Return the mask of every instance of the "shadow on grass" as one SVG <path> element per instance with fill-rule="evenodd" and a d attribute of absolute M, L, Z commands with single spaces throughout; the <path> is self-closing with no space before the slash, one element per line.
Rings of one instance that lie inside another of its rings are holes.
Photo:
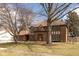
<path fill-rule="evenodd" d="M 36 45 L 45 46 L 47 48 L 51 49 L 51 46 L 58 46 L 60 44 L 53 44 L 49 45 L 45 43 L 47 42 L 41 42 L 31 41 L 28 41 L 24 42 L 18 42 L 16 45 L 14 42 L 4 43 L 0 43 L 0 47 L 6 48 L 15 47 L 18 45 L 23 45 L 28 47 L 31 52 L 32 50 L 32 46 Z"/>
<path fill-rule="evenodd" d="M 37 45 L 48 46 L 53 46 L 60 45 L 58 43 L 56 44 L 55 42 L 55 45 L 52 41 L 53 44 L 46 44 L 46 42 L 40 41 L 31 41 L 24 43 L 27 45 Z"/>
<path fill-rule="evenodd" d="M 14 46 L 18 45 L 13 42 L 8 42 L 10 43 L 0 43 L 0 47 L 7 47 L 5 48 L 13 46 L 16 47 Z"/>

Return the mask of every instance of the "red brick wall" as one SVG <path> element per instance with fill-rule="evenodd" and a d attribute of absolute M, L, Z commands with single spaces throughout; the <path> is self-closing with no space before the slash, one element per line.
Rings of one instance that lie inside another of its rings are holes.
<path fill-rule="evenodd" d="M 35 41 L 40 41 L 40 37 L 41 39 L 41 41 L 46 41 L 47 37 L 47 32 L 36 32 L 35 35 Z M 40 36 L 41 34 L 42 36 L 43 37 Z"/>
<path fill-rule="evenodd" d="M 62 41 L 67 42 L 67 27 L 65 26 L 61 26 L 60 31 L 61 42 Z"/>
<path fill-rule="evenodd" d="M 60 30 L 59 28 L 60 34 L 60 38 L 59 38 L 61 42 L 67 42 L 67 27 L 65 26 L 60 26 Z M 43 40 L 41 41 L 46 41 L 48 37 L 47 36 L 47 32 L 35 32 L 35 41 L 39 41 L 39 36 L 38 38 L 39 34 L 43 35 Z"/>

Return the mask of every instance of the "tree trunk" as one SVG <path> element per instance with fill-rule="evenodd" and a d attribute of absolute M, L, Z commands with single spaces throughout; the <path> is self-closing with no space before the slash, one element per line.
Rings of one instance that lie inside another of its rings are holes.
<path fill-rule="evenodd" d="M 15 37 L 13 38 L 15 42 L 16 45 L 17 43 L 17 36 L 13 36 Z"/>
<path fill-rule="evenodd" d="M 51 44 L 52 42 L 52 38 L 51 31 L 52 33 L 51 28 L 51 24 L 50 23 L 46 24 L 48 25 L 47 30 L 48 28 L 48 32 L 47 36 L 48 34 L 47 44 Z"/>

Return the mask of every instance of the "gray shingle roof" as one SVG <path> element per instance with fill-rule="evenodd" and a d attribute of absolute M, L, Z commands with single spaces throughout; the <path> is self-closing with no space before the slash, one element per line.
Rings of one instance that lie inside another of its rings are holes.
<path fill-rule="evenodd" d="M 29 33 L 29 31 L 22 31 L 18 34 L 21 35 L 28 35 Z"/>
<path fill-rule="evenodd" d="M 55 20 L 57 21 L 53 21 L 51 25 L 66 25 L 65 22 L 64 22 L 60 20 Z M 47 26 L 47 21 L 44 21 L 40 22 L 38 24 L 34 25 L 34 27 L 45 26 Z"/>

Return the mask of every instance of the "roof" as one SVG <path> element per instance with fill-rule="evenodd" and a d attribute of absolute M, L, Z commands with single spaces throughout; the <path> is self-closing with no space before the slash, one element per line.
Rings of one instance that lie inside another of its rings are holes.
<path fill-rule="evenodd" d="M 66 25 L 65 22 L 64 22 L 60 20 L 55 20 L 57 21 L 53 21 L 51 25 Z M 47 21 L 44 21 L 40 22 L 38 24 L 34 25 L 34 27 L 45 26 L 47 26 Z"/>
<path fill-rule="evenodd" d="M 28 35 L 29 33 L 29 31 L 24 31 L 24 30 L 20 32 L 19 35 Z"/>

